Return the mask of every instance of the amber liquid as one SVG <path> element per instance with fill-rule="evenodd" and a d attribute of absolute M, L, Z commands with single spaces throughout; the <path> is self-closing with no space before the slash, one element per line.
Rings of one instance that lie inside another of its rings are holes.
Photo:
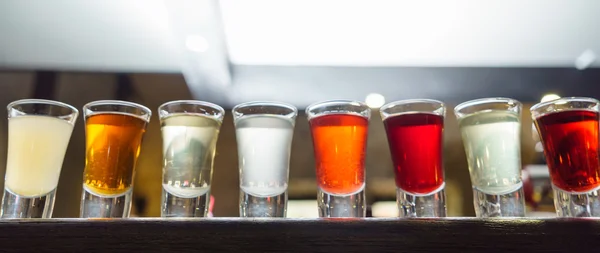
<path fill-rule="evenodd" d="M 107 196 L 118 196 L 127 193 L 131 188 L 134 176 L 134 170 L 136 162 L 140 152 L 140 147 L 147 122 L 139 118 L 130 115 L 115 113 L 102 113 L 89 116 L 86 120 L 86 164 L 84 172 L 84 187 L 89 191 L 95 194 Z"/>
<path fill-rule="evenodd" d="M 364 168 L 368 126 L 368 119 L 357 115 L 343 114 L 330 114 L 316 117 L 310 120 L 310 124 L 313 140 L 316 164 L 317 183 L 321 190 L 330 194 L 344 195 L 356 193 L 363 188 L 365 179 Z"/>

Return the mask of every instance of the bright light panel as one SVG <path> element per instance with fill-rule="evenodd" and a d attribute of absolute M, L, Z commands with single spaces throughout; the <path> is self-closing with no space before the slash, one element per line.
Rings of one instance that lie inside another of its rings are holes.
<path fill-rule="evenodd" d="M 240 64 L 286 65 L 321 65 L 386 66 L 391 65 L 428 66 L 575 66 L 578 56 L 577 67 L 590 65 L 595 58 L 593 52 L 600 52 L 600 33 L 595 32 L 600 21 L 600 0 L 558 0 L 554 1 L 538 0 L 457 0 L 453 1 L 437 0 L 274 0 L 220 0 L 231 61 Z"/>

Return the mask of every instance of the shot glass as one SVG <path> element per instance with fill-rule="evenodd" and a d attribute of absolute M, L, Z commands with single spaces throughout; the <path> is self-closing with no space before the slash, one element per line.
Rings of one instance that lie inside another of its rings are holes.
<path fill-rule="evenodd" d="M 386 131 L 391 155 L 394 166 L 395 178 L 397 189 L 397 203 L 400 217 L 446 217 L 445 188 L 442 151 L 443 147 L 443 133 L 445 110 L 445 105 L 441 101 L 421 99 L 423 100 L 405 100 L 388 103 L 380 108 L 380 112 Z"/>
<path fill-rule="evenodd" d="M 85 218 L 126 218 L 130 216 L 132 192 L 135 172 L 135 166 L 141 149 L 141 145 L 145 130 L 151 116 L 151 110 L 141 105 L 124 101 L 104 100 L 88 103 L 83 108 L 84 112 L 86 136 L 86 162 L 83 179 L 83 188 L 80 217 Z"/>
<path fill-rule="evenodd" d="M 224 110 L 220 106 L 207 102 L 188 100 L 166 102 L 158 108 L 161 125 L 163 144 L 163 183 L 161 217 L 206 217 L 210 200 L 210 193 L 213 165 L 218 137 L 224 114 Z"/>
<path fill-rule="evenodd" d="M 333 100 L 310 105 L 306 110 L 312 136 L 315 157 L 318 191 L 317 200 L 320 217 L 365 217 L 366 213 L 365 204 L 365 161 L 369 119 L 371 112 L 370 108 L 362 102 L 347 100 Z"/>
<path fill-rule="evenodd" d="M 465 102 L 455 107 L 455 114 L 458 120 L 463 143 L 467 157 L 474 198 L 474 206 L 477 217 L 523 217 L 525 213 L 525 198 L 521 173 L 520 135 L 521 129 L 520 121 L 522 105 L 519 101 L 508 98 L 484 98 Z"/>
<path fill-rule="evenodd" d="M 296 107 L 288 104 L 273 102 L 250 102 L 237 105 L 232 110 L 235 124 L 239 163 L 240 191 L 240 217 L 285 217 L 287 209 L 287 192 L 291 146 L 297 111 Z"/>
<path fill-rule="evenodd" d="M 9 127 L 8 134 L 8 151 L 4 193 L 1 211 L 1 218 L 51 218 L 53 210 L 56 190 L 64 158 L 74 125 L 78 115 L 78 110 L 67 104 L 55 101 L 34 99 L 14 101 L 7 106 Z"/>
<path fill-rule="evenodd" d="M 599 197 L 600 181 L 600 172 L 598 142 L 599 101 L 591 98 L 572 97 L 554 100 L 537 104 L 530 109 L 543 146 L 553 188 L 555 209 L 558 217 L 600 217 L 600 201 Z"/>

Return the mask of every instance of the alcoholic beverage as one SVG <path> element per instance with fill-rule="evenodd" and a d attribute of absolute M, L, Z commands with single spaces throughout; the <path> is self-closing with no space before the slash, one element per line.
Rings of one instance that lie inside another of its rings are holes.
<path fill-rule="evenodd" d="M 2 207 L 0 214 L 1 218 L 51 218 L 53 210 L 57 186 L 67 148 L 78 114 L 78 110 L 69 105 L 56 101 L 33 99 L 26 99 L 13 102 L 8 105 L 8 150 Z"/>
<path fill-rule="evenodd" d="M 161 217 L 206 217 L 209 205 L 213 164 L 216 151 L 216 146 L 224 112 L 219 106 L 205 102 L 191 101 L 173 101 L 165 103 L 159 107 L 163 145 L 163 172 L 162 177 L 163 185 Z"/>
<path fill-rule="evenodd" d="M 530 111 L 541 140 L 553 188 L 555 209 L 558 217 L 600 217 L 600 174 L 600 165 L 598 149 L 599 111 L 600 102 L 594 98 L 576 97 L 562 98 L 537 104 L 531 107 Z"/>
<path fill-rule="evenodd" d="M 259 197 L 271 197 L 279 195 L 287 191 L 287 187 L 290 155 L 294 125 L 294 121 L 288 117 L 273 115 L 251 115 L 240 118 L 236 122 L 236 134 L 238 150 L 240 177 L 240 187 L 243 192 Z"/>
<path fill-rule="evenodd" d="M 233 112 L 238 150 L 240 185 L 240 217 L 285 217 L 287 210 L 287 194 L 290 154 L 297 109 L 291 105 L 273 102 L 250 102 L 238 105 L 233 108 Z"/>
<path fill-rule="evenodd" d="M 408 193 L 415 194 L 428 194 L 434 192 L 444 186 L 444 176 L 442 163 L 443 117 L 439 115 L 430 113 L 407 113 L 390 116 L 384 120 L 384 124 L 388 138 L 388 141 L 395 170 L 395 179 L 397 187 Z"/>
<path fill-rule="evenodd" d="M 443 135 L 445 111 L 445 106 L 441 101 L 420 99 L 391 102 L 381 107 L 380 112 L 386 132 L 394 169 L 396 185 L 396 200 L 400 217 L 446 217 L 444 172 L 443 167 Z"/>
<path fill-rule="evenodd" d="M 47 195 L 55 190 L 58 184 L 60 172 L 62 167 L 63 161 L 74 125 L 62 119 L 48 116 L 37 116 L 29 115 L 9 118 L 8 154 L 7 159 L 7 170 L 5 178 L 5 188 L 12 193 L 20 196 L 29 198 Z"/>
<path fill-rule="evenodd" d="M 371 112 L 369 107 L 365 104 L 357 101 L 345 100 L 332 100 L 311 105 L 306 109 L 312 136 L 316 169 L 316 177 L 318 189 L 317 199 L 320 217 L 365 217 L 366 213 L 365 204 L 365 163 L 368 128 L 368 123 Z"/>
<path fill-rule="evenodd" d="M 84 109 L 86 136 L 86 164 L 84 170 L 82 199 L 80 213 L 80 218 L 128 218 L 130 213 L 136 162 L 141 150 L 141 145 L 147 124 L 151 116 L 151 111 L 142 105 L 123 101 L 106 100 L 92 102 L 85 105 Z"/>
<path fill-rule="evenodd" d="M 201 115 L 181 114 L 172 114 L 161 120 L 161 127 L 163 142 L 163 187 L 165 199 L 176 198 L 184 198 L 188 199 L 197 198 L 201 198 L 200 202 L 209 200 L 209 196 L 205 196 L 209 193 L 212 174 L 213 164 L 218 136 L 221 124 L 221 122 L 211 117 Z M 207 206 L 207 203 L 203 203 L 202 213 Z"/>
<path fill-rule="evenodd" d="M 520 118 L 522 105 L 519 101 L 508 98 L 485 98 L 465 102 L 455 107 L 455 113 L 457 117 L 467 159 L 469 172 L 473 190 L 473 199 L 476 216 L 484 218 L 491 217 L 523 217 L 525 213 L 525 201 L 521 174 L 520 133 L 521 129 Z"/>
<path fill-rule="evenodd" d="M 316 164 L 317 183 L 321 190 L 329 194 L 342 195 L 348 195 L 363 190 L 365 177 L 364 170 L 368 125 L 368 119 L 357 115 L 349 114 L 325 114 L 327 115 L 318 116 L 310 120 L 310 124 L 313 141 Z"/>
<path fill-rule="evenodd" d="M 473 187 L 477 190 L 487 194 L 500 195 L 514 192 L 522 187 L 521 175 L 520 142 L 520 123 L 518 114 L 510 111 L 485 111 L 472 114 L 460 119 L 459 124 L 462 137 L 468 161 L 470 175 Z"/>
<path fill-rule="evenodd" d="M 598 156 L 598 126 L 599 117 L 598 112 L 589 110 L 570 110 L 566 111 L 554 112 L 539 117 L 535 121 L 536 126 L 543 139 L 543 145 L 553 185 L 564 191 L 578 193 L 591 191 L 600 187 L 600 166 Z"/>
<path fill-rule="evenodd" d="M 135 165 L 140 152 L 140 147 L 147 122 L 141 118 L 128 114 L 113 112 L 92 114 L 86 118 L 86 165 L 84 171 L 84 189 L 92 194 L 105 197 L 115 197 L 123 195 L 130 191 L 133 182 Z"/>

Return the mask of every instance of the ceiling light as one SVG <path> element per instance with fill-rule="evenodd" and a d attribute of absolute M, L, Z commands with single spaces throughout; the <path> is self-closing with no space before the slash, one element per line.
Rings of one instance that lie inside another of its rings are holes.
<path fill-rule="evenodd" d="M 592 50 L 588 49 L 587 49 L 579 56 L 577 58 L 575 62 L 575 67 L 579 70 L 583 70 L 589 67 L 596 60 L 596 56 L 594 52 Z"/>
<path fill-rule="evenodd" d="M 385 97 L 382 95 L 378 93 L 371 93 L 367 95 L 365 101 L 368 106 L 372 108 L 379 108 L 385 104 Z"/>
<path fill-rule="evenodd" d="M 561 97 L 556 94 L 547 94 L 542 97 L 541 102 L 545 102 L 555 100 L 560 98 Z"/>

